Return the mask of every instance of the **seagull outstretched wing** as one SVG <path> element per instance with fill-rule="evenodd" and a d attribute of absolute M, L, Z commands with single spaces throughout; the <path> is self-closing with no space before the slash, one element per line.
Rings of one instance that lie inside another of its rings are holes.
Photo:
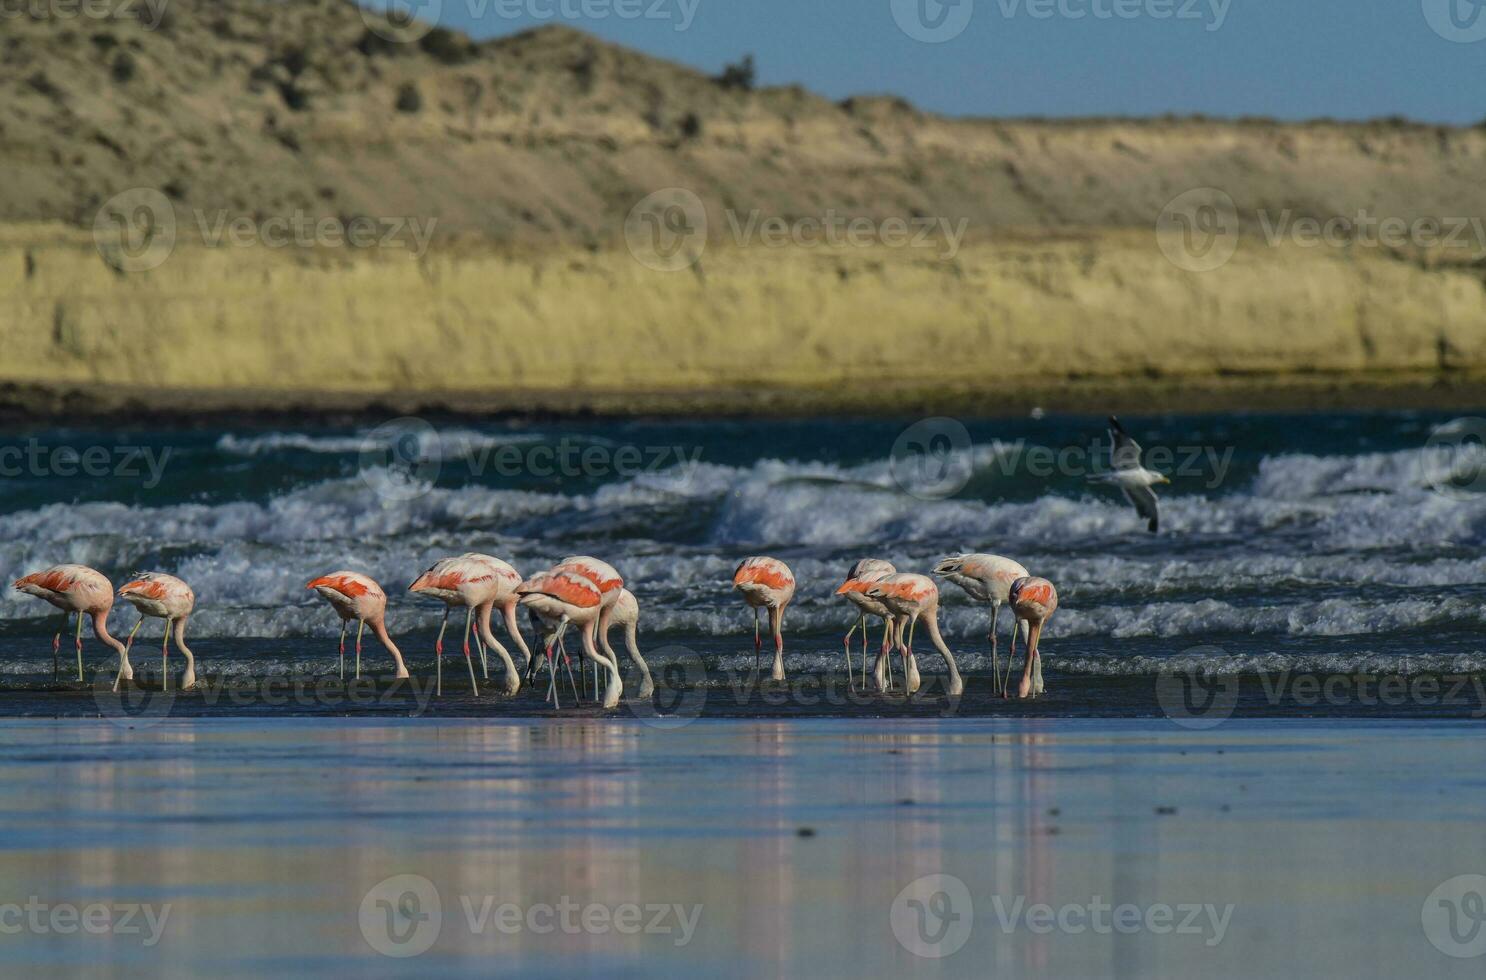
<path fill-rule="evenodd" d="M 1148 485 L 1121 486 L 1124 496 L 1135 508 L 1138 514 L 1147 521 L 1147 525 L 1149 533 L 1156 533 L 1159 529 L 1158 499 Z"/>
<path fill-rule="evenodd" d="M 1125 430 L 1117 418 L 1109 416 L 1109 431 L 1112 441 L 1110 461 L 1112 469 L 1117 471 L 1141 468 L 1141 447 Z"/>

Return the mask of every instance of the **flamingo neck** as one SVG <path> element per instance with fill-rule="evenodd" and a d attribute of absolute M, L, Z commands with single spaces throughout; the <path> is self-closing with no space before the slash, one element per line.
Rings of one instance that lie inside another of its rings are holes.
<path fill-rule="evenodd" d="M 402 660 L 401 652 L 392 639 L 386 628 L 384 618 L 379 616 L 375 619 L 368 621 L 376 637 L 389 652 L 393 653 L 398 660 Z"/>
<path fill-rule="evenodd" d="M 507 632 L 521 650 L 527 661 L 531 660 L 531 652 L 527 645 L 519 627 L 516 610 L 518 603 L 514 600 L 510 600 L 503 608 L 503 615 Z"/>
<path fill-rule="evenodd" d="M 175 644 L 187 658 L 188 664 L 194 665 L 194 654 L 186 644 L 185 639 L 185 627 L 189 616 L 176 619 L 173 629 Z"/>
<path fill-rule="evenodd" d="M 109 611 L 105 609 L 93 612 L 91 617 L 95 635 L 103 642 L 119 653 L 121 657 L 127 657 L 127 652 L 124 644 L 110 634 L 107 628 L 107 620 Z"/>
<path fill-rule="evenodd" d="M 921 618 L 925 621 L 930 636 L 931 642 L 945 660 L 952 678 L 955 682 L 959 682 L 960 676 L 954 656 L 943 639 L 937 623 L 937 609 L 931 607 Z"/>

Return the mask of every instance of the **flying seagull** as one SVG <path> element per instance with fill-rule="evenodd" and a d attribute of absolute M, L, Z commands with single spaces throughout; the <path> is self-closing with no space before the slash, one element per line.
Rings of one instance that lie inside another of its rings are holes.
<path fill-rule="evenodd" d="M 1148 532 L 1157 533 L 1159 526 L 1158 501 L 1151 487 L 1171 481 L 1164 475 L 1147 469 L 1141 463 L 1141 447 L 1129 435 L 1116 417 L 1110 416 L 1109 430 L 1112 441 L 1110 459 L 1111 471 L 1091 478 L 1097 481 L 1117 485 L 1126 499 L 1147 522 Z"/>

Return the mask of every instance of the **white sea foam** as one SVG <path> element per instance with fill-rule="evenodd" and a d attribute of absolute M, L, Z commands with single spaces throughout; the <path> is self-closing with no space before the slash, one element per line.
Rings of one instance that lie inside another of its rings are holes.
<path fill-rule="evenodd" d="M 0 563 L 17 573 L 64 561 L 84 561 L 116 577 L 160 563 L 191 581 L 200 599 L 192 629 L 200 636 L 322 637 L 339 631 L 334 616 L 303 589 L 308 577 L 341 567 L 365 571 L 381 581 L 393 597 L 391 616 L 398 629 L 434 629 L 442 609 L 403 594 L 409 580 L 440 555 L 475 549 L 500 554 L 525 572 L 572 552 L 598 552 L 616 563 L 642 600 L 642 628 L 652 633 L 719 637 L 752 632 L 749 614 L 729 588 L 732 571 L 741 556 L 766 550 L 790 561 L 802 586 L 787 621 L 798 634 L 828 636 L 845 630 L 851 611 L 832 593 L 850 561 L 867 553 L 887 558 L 905 569 L 927 569 L 938 556 L 967 547 L 1008 553 L 1058 582 L 1064 602 L 1046 637 L 1195 638 L 1216 634 L 1303 637 L 1356 637 L 1404 631 L 1476 631 L 1486 620 L 1477 589 L 1486 579 L 1486 499 L 1454 499 L 1421 484 L 1421 451 L 1344 456 L 1279 455 L 1265 459 L 1249 484 L 1194 494 L 1173 486 L 1163 497 L 1163 536 L 1147 536 L 1127 504 L 1103 490 L 1046 491 L 1021 482 L 1015 500 L 924 500 L 901 492 L 884 461 L 850 467 L 765 459 L 747 467 L 704 463 L 614 481 L 589 493 L 536 492 L 484 486 L 432 487 L 406 501 L 378 497 L 371 482 L 354 476 L 299 486 L 267 500 L 144 506 L 110 502 L 59 504 L 0 515 Z M 361 438 L 283 435 L 224 437 L 217 448 L 246 457 L 297 448 L 324 453 L 357 451 Z M 948 636 L 983 639 L 988 613 L 946 585 L 942 615 Z M 46 606 L 8 590 L 0 599 L 0 622 L 53 615 Z M 996 448 L 978 450 L 977 468 L 993 466 Z M 528 435 L 477 435 L 496 444 Z"/>

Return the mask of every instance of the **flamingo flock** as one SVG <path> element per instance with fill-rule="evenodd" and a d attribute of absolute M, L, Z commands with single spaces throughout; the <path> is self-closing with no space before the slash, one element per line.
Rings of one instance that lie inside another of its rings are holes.
<path fill-rule="evenodd" d="M 501 689 L 510 697 L 547 672 L 546 701 L 560 708 L 559 657 L 575 702 L 581 697 L 564 641 L 570 626 L 578 631 L 580 654 L 593 667 L 593 697 L 605 710 L 617 707 L 624 691 L 618 656 L 608 638 L 613 627 L 622 627 L 626 652 L 640 674 L 639 699 L 653 696 L 653 676 L 638 646 L 639 602 L 615 567 L 592 556 L 571 556 L 525 579 L 507 562 L 489 555 L 469 553 L 440 559 L 413 581 L 408 592 L 442 602 L 444 611 L 435 646 L 436 693 L 442 696 L 444 640 L 451 611 L 466 610 L 461 645 L 473 694 L 479 696 L 481 679 L 489 682 L 489 653 L 494 652 L 502 671 Z M 20 578 L 13 587 L 61 610 L 64 618 L 53 640 L 54 681 L 60 673 L 60 642 L 74 615 L 78 681 L 84 681 L 82 621 L 91 618 L 95 636 L 120 656 L 114 690 L 135 677 L 129 655 L 144 618 L 163 619 L 162 686 L 170 688 L 169 655 L 172 638 L 186 662 L 179 689 L 190 690 L 196 685 L 196 659 L 185 640 L 186 625 L 195 608 L 196 594 L 182 579 L 158 571 L 138 574 L 116 592 L 142 615 L 124 643 L 109 634 L 106 622 L 117 595 L 106 575 L 83 565 L 63 564 Z M 836 594 L 846 597 L 856 615 L 844 639 L 847 681 L 855 688 L 858 682 L 851 660 L 854 634 L 862 630 L 860 688 L 868 685 L 869 615 L 883 622 L 883 633 L 871 673 L 878 692 L 897 691 L 892 654 L 900 659 L 903 695 L 913 697 L 923 686 L 913 642 L 920 621 L 947 670 L 946 695 L 962 696 L 965 683 L 938 623 L 939 587 L 931 576 L 900 571 L 887 560 L 868 558 L 854 563 Z M 1032 699 L 1044 693 L 1039 644 L 1043 628 L 1059 606 L 1055 586 L 1011 559 L 989 554 L 958 554 L 936 563 L 933 574 L 960 587 L 973 601 L 990 605 L 993 693 L 1008 698 L 1017 634 L 1020 629 L 1027 649 L 1015 696 Z M 396 679 L 410 678 L 405 659 L 386 626 L 387 594 L 373 578 L 345 569 L 314 578 L 306 586 L 328 602 L 341 621 L 338 673 L 346 677 L 346 637 L 355 622 L 354 678 L 361 678 L 364 633 L 368 627 L 392 659 Z M 796 595 L 796 577 L 777 557 L 755 556 L 741 560 L 731 584 L 754 615 L 755 675 L 762 669 L 762 615 L 766 610 L 773 651 L 770 679 L 786 681 L 783 629 L 786 610 Z M 1005 675 L 1001 673 L 997 624 L 1002 605 L 1009 605 L 1013 618 Z M 519 627 L 517 607 L 525 607 L 542 640 L 534 656 Z M 525 661 L 519 669 L 509 649 L 497 639 L 490 625 L 498 607 L 506 635 Z"/>

